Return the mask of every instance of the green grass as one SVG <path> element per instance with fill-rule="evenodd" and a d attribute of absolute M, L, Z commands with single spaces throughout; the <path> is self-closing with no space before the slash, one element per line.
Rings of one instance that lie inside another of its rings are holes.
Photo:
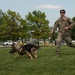
<path fill-rule="evenodd" d="M 38 50 L 38 58 L 36 59 L 31 60 L 27 55 L 22 56 L 17 58 L 13 57 L 16 55 L 14 54 L 15 55 L 10 55 L 9 52 L 10 48 L 0 48 L 0 75 L 75 75 L 75 49 L 73 48 L 68 47 L 66 46 L 62 46 L 61 49 L 61 55 L 60 57 L 56 57 L 55 54 L 55 46 L 51 46 L 53 47 L 42 47 L 41 50 Z"/>

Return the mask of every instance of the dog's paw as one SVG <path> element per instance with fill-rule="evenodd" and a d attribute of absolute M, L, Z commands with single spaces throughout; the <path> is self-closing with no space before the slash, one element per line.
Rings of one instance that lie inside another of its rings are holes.
<path fill-rule="evenodd" d="M 17 55 L 14 57 L 17 58 L 19 56 Z"/>
<path fill-rule="evenodd" d="M 32 57 L 29 59 L 34 59 Z"/>

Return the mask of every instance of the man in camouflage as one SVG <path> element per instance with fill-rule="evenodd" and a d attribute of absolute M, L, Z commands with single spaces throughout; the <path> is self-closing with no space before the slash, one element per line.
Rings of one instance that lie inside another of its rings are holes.
<path fill-rule="evenodd" d="M 51 32 L 52 35 L 58 27 L 58 35 L 56 41 L 56 54 L 59 55 L 60 53 L 61 42 L 64 40 L 69 47 L 74 47 L 75 49 L 75 44 L 72 43 L 71 32 L 72 27 L 75 25 L 75 23 L 69 18 L 65 16 L 66 11 L 63 9 L 61 9 L 60 12 L 60 17 L 61 18 L 57 19 Z"/>

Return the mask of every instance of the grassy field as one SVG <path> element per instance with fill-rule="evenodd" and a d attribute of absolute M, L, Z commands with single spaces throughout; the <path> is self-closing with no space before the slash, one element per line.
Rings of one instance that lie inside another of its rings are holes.
<path fill-rule="evenodd" d="M 62 46 L 61 49 L 61 55 L 60 57 L 56 57 L 55 54 L 55 46 L 51 47 L 42 47 L 41 50 L 38 51 L 38 56 L 40 56 L 36 59 L 31 60 L 27 55 L 22 56 L 17 58 L 13 57 L 16 55 L 14 54 L 15 55 L 11 55 L 7 52 L 9 52 L 10 48 L 0 48 L 0 75 L 75 75 L 75 49 L 73 48 L 71 48 L 66 46 Z"/>

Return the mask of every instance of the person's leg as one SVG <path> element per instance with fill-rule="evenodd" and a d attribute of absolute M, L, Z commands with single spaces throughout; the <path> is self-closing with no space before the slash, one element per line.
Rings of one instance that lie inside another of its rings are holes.
<path fill-rule="evenodd" d="M 56 41 L 56 54 L 59 55 L 60 53 L 60 51 L 61 43 L 63 39 L 61 35 L 58 35 Z"/>
<path fill-rule="evenodd" d="M 65 39 L 66 44 L 70 47 L 74 47 L 75 49 L 75 44 L 72 43 L 72 39 L 71 36 L 65 36 L 64 41 Z"/>

